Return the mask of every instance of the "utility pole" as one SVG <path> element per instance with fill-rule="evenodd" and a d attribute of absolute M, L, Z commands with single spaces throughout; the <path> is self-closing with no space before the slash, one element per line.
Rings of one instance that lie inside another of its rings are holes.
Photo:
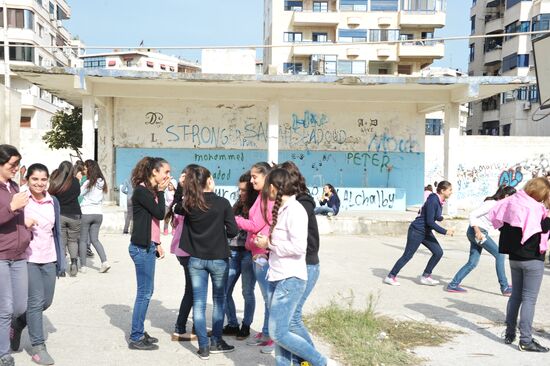
<path fill-rule="evenodd" d="M 4 49 L 4 83 L 5 87 L 4 106 L 5 106 L 4 115 L 5 125 L 3 129 L 4 130 L 3 143 L 11 143 L 11 133 L 12 129 L 11 116 L 11 85 L 9 55 L 8 21 L 7 10 L 8 12 L 6 1 L 3 1 L 3 13 Z"/>

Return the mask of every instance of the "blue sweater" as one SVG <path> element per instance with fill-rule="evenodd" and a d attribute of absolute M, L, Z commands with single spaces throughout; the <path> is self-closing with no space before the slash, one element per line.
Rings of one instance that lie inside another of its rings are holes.
<path fill-rule="evenodd" d="M 332 194 L 329 199 L 324 198 L 323 200 L 319 201 L 320 205 L 322 206 L 326 204 L 326 205 L 334 210 L 334 215 L 338 215 L 340 205 L 340 201 L 337 195 L 333 194 Z"/>
<path fill-rule="evenodd" d="M 447 230 L 438 225 L 436 221 L 443 221 L 442 212 L 442 205 L 440 201 L 439 197 L 436 193 L 432 193 L 427 199 L 422 208 L 419 214 L 416 218 L 411 224 L 411 228 L 412 227 L 419 231 L 426 232 L 434 230 L 441 234 L 446 234 Z"/>

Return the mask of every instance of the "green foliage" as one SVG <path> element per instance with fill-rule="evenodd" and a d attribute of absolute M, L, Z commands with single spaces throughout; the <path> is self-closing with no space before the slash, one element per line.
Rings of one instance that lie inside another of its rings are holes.
<path fill-rule="evenodd" d="M 82 131 L 82 112 L 81 108 L 74 108 L 70 114 L 66 113 L 62 110 L 58 111 L 51 119 L 52 129 L 46 133 L 42 138 L 49 148 L 53 150 L 65 149 L 69 149 L 75 152 L 75 156 L 82 160 L 81 151 L 83 138 Z"/>

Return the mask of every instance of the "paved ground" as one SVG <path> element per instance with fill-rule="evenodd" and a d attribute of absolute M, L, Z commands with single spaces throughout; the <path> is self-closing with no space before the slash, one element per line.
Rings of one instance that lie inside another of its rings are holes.
<path fill-rule="evenodd" d="M 377 311 L 400 318 L 443 323 L 464 332 L 453 341 L 437 348 L 422 348 L 414 350 L 430 365 L 535 365 L 549 363 L 550 355 L 520 353 L 515 346 L 504 345 L 501 339 L 507 299 L 500 295 L 492 257 L 483 254 L 479 266 L 462 284 L 470 291 L 466 294 L 452 294 L 443 291 L 443 286 L 428 287 L 419 285 L 417 279 L 428 258 L 428 252 L 423 248 L 402 272 L 400 277 L 401 287 L 391 287 L 382 283 L 382 279 L 402 251 L 405 240 L 404 236 L 387 237 L 323 236 L 321 252 L 321 277 L 306 308 L 306 312 L 341 296 L 348 298 L 353 291 L 355 307 L 366 305 L 369 294 L 373 294 L 378 298 Z M 149 333 L 160 338 L 160 350 L 151 352 L 128 350 L 126 342 L 130 325 L 131 309 L 135 294 L 135 280 L 133 266 L 127 251 L 129 236 L 106 234 L 101 237 L 113 267 L 107 274 L 98 274 L 98 260 L 91 261 L 96 267 L 74 278 L 65 278 L 58 281 L 54 303 L 45 316 L 48 349 L 58 365 L 163 365 L 178 364 L 201 365 L 274 365 L 274 358 L 269 355 L 261 355 L 255 347 L 246 346 L 244 342 L 227 338 L 228 342 L 236 346 L 236 352 L 223 355 L 212 355 L 209 361 L 200 361 L 195 355 L 196 343 L 171 343 L 170 338 L 183 290 L 183 273 L 174 257 L 169 256 L 157 263 L 156 287 L 146 323 Z M 434 276 L 446 283 L 466 260 L 468 244 L 464 236 L 452 238 L 440 238 L 446 253 Z M 547 331 L 537 334 L 542 343 L 550 346 L 550 297 L 548 288 L 550 271 L 547 269 L 540 294 L 535 321 L 537 327 Z M 24 350 L 14 355 L 18 365 L 30 365 L 28 336 L 24 331 L 22 343 Z M 262 307 L 257 306 L 253 329 L 261 329 Z M 242 300 L 236 295 L 239 312 L 243 309 Z M 324 345 L 319 345 L 323 352 L 329 353 L 329 349 Z M 257 288 L 257 302 L 261 305 L 261 297 Z"/>

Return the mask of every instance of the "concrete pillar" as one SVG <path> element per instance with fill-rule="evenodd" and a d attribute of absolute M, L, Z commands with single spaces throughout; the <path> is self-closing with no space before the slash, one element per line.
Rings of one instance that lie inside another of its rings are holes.
<path fill-rule="evenodd" d="M 95 114 L 95 102 L 94 97 L 90 96 L 84 96 L 82 103 L 82 133 L 83 131 L 82 155 L 84 160 L 94 158 L 95 134 L 94 120 Z"/>
<path fill-rule="evenodd" d="M 106 204 L 110 203 L 115 204 L 117 195 L 114 189 L 117 188 L 115 180 L 115 165 L 114 142 L 114 98 L 105 98 L 103 104 L 99 107 L 98 114 L 98 163 L 104 175 L 109 189 L 105 196 Z"/>
<path fill-rule="evenodd" d="M 457 181 L 458 156 L 460 153 L 460 131 L 459 127 L 460 115 L 460 104 L 456 103 L 450 103 L 445 105 L 444 136 L 444 178 L 451 183 L 455 192 L 458 190 Z M 456 201 L 452 195 L 444 208 L 444 213 L 450 215 L 456 215 L 457 211 L 456 205 Z"/>
<path fill-rule="evenodd" d="M 267 163 L 278 163 L 279 141 L 279 123 L 280 105 L 278 101 L 270 101 L 268 109 L 268 150 Z"/>

